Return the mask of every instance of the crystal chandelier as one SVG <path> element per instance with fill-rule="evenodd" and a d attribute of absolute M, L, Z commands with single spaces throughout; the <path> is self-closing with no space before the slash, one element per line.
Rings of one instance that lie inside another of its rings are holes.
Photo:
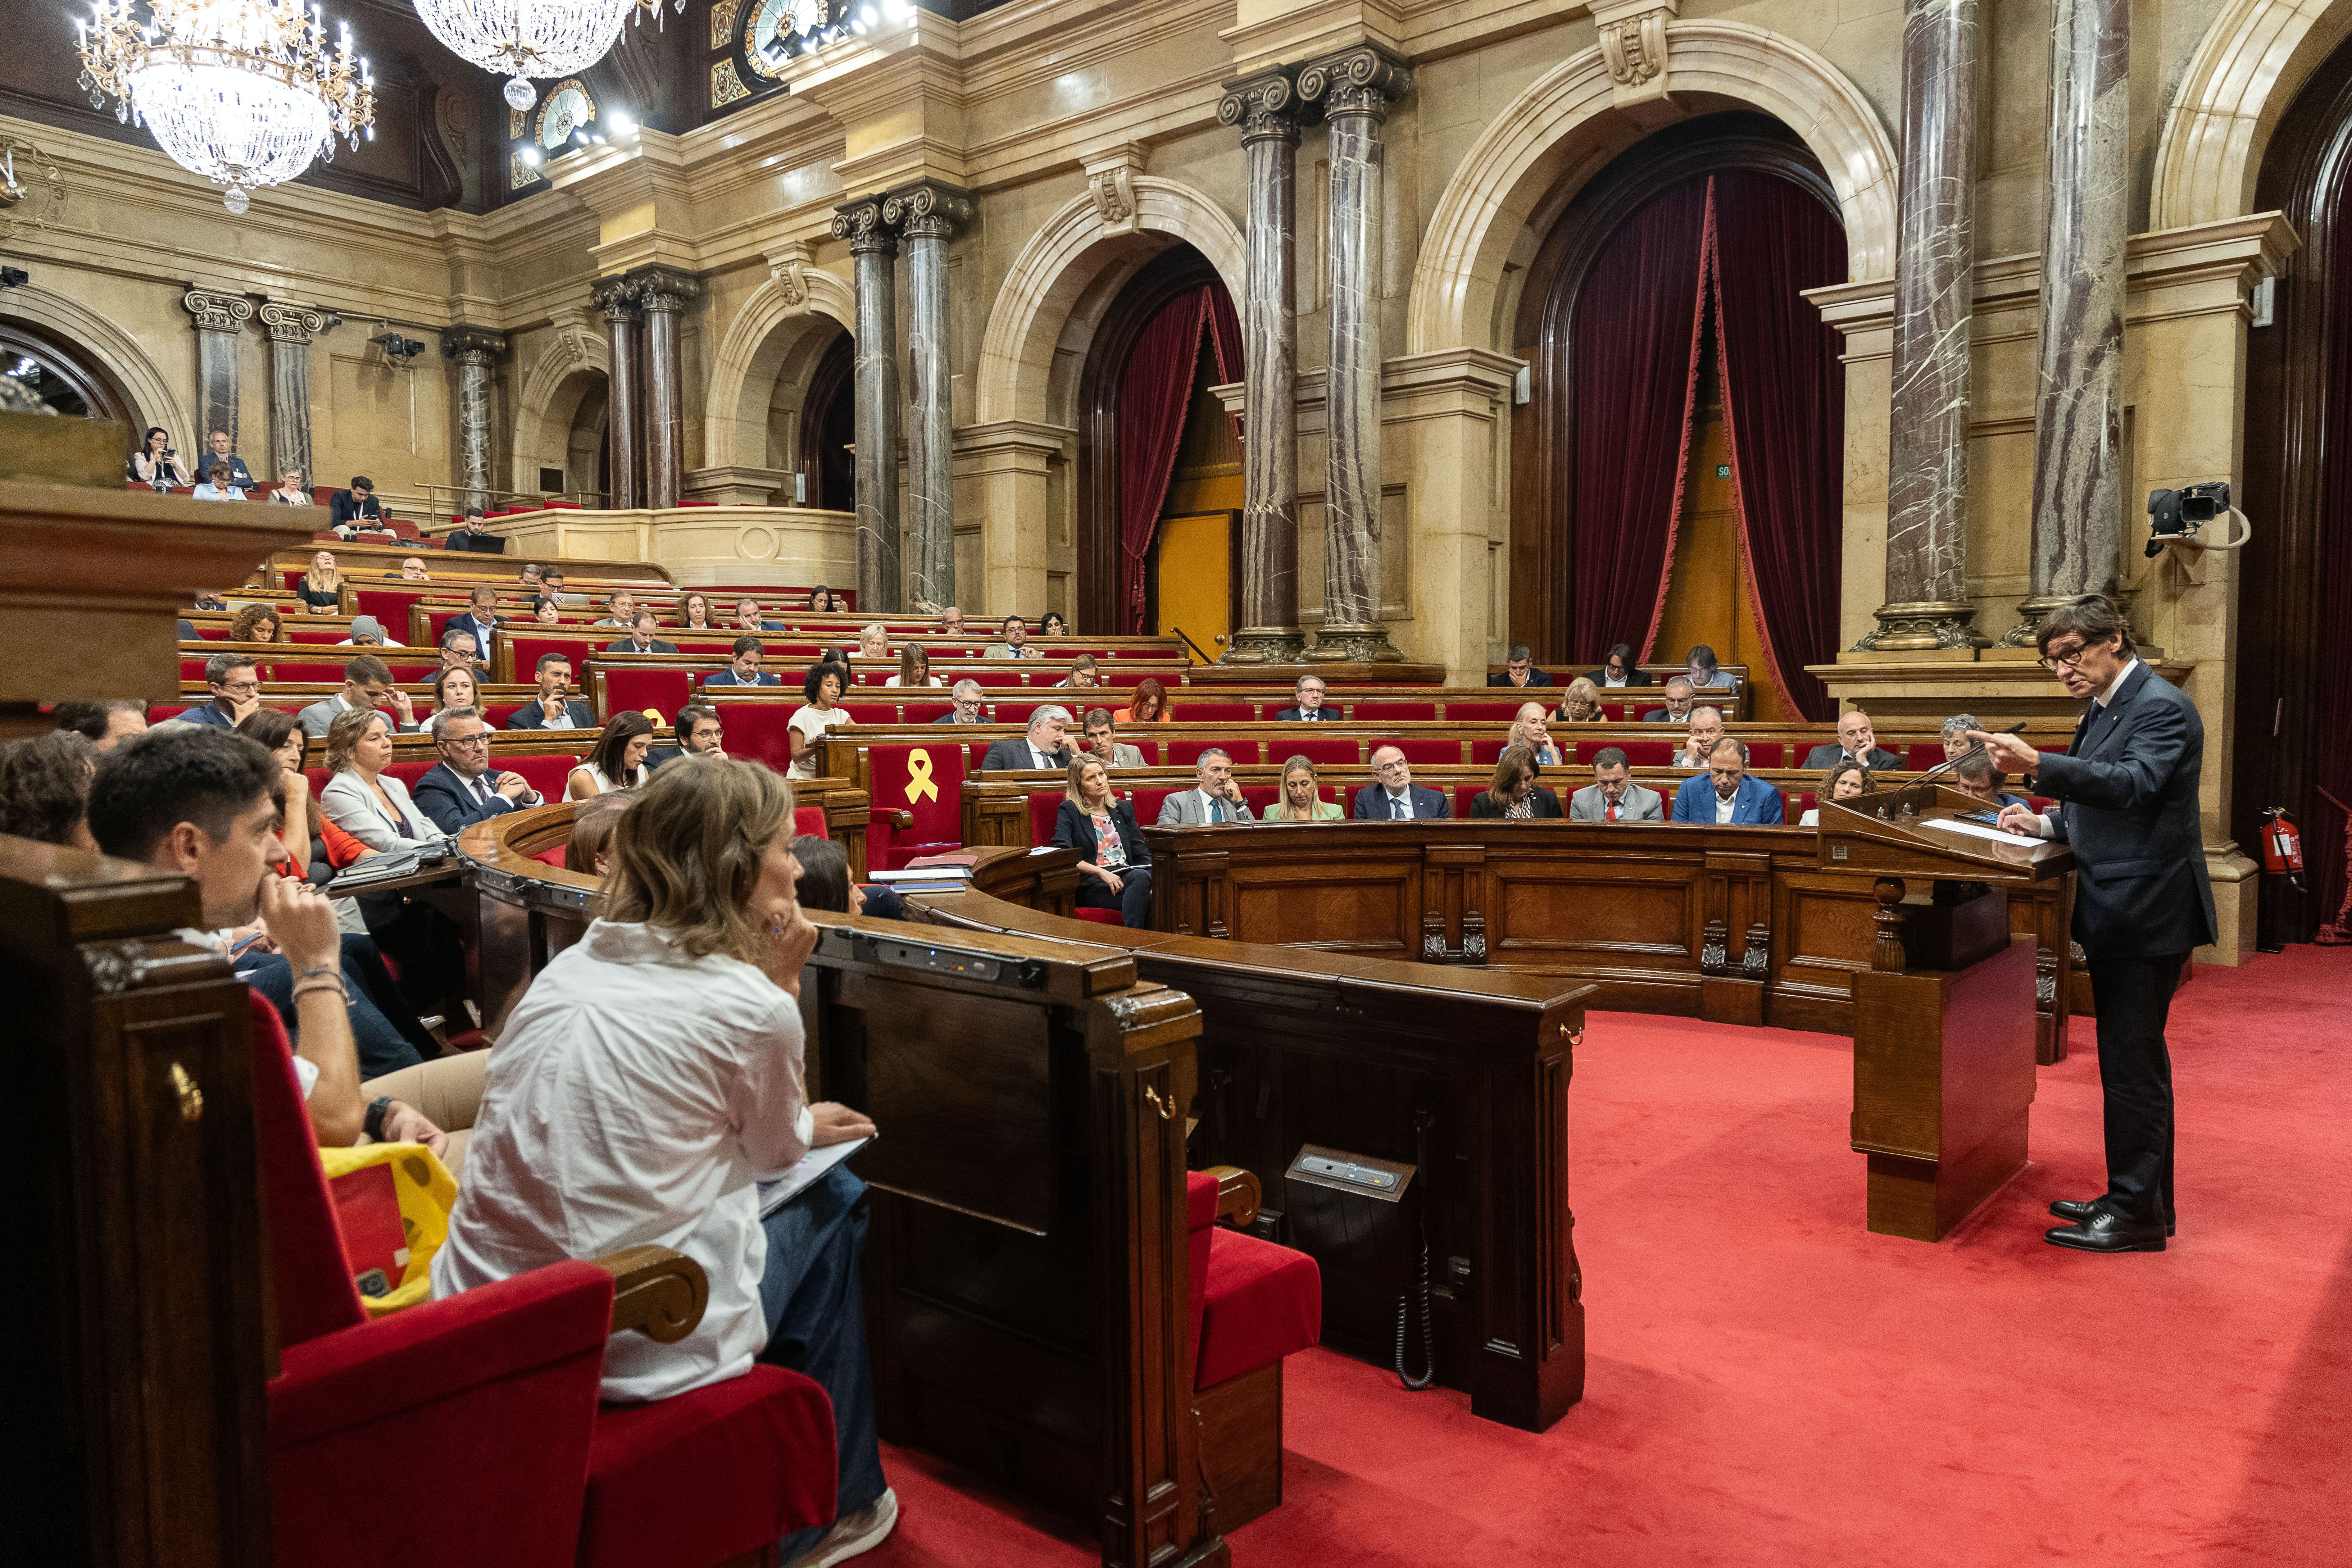
<path fill-rule="evenodd" d="M 373 77 L 366 59 L 354 58 L 347 24 L 331 55 L 320 15 L 296 0 L 147 0 L 148 20 L 134 16 L 131 0 L 98 0 L 92 22 L 77 22 L 83 69 L 79 80 L 96 108 L 113 96 L 119 121 L 146 125 L 166 153 L 187 170 L 226 188 L 224 205 L 234 215 L 248 210 L 250 189 L 293 180 L 320 155 L 331 161 L 339 134 L 355 149 L 362 132 L 373 140 Z"/>
<path fill-rule="evenodd" d="M 457 55 L 484 69 L 510 76 L 502 91 L 506 102 L 518 112 L 530 109 L 537 98 L 529 78 L 564 77 L 583 70 L 607 54 L 631 15 L 660 14 L 660 0 L 416 0 L 417 13 L 436 37 Z M 675 9 L 683 13 L 687 0 L 675 0 Z"/>

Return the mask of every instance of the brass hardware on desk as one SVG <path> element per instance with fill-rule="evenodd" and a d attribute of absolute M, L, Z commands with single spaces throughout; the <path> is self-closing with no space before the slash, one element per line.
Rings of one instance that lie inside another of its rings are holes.
<path fill-rule="evenodd" d="M 188 1123 L 199 1121 L 203 1113 L 204 1100 L 200 1089 L 178 1062 L 170 1064 L 169 1074 L 172 1085 L 178 1100 L 181 1119 Z"/>
<path fill-rule="evenodd" d="M 1144 1099 L 1157 1110 L 1161 1120 L 1166 1121 L 1173 1120 L 1173 1106 L 1151 1086 L 1147 1084 L 1140 1089 Z"/>

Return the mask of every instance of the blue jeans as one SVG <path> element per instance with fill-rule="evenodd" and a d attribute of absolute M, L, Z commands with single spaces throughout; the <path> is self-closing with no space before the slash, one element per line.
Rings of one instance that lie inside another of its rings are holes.
<path fill-rule="evenodd" d="M 345 932 L 341 938 L 341 971 L 350 997 L 349 1016 L 362 1083 L 438 1055 L 441 1048 L 423 1026 L 386 970 L 372 939 Z M 287 959 L 278 953 L 261 954 L 240 970 L 250 985 L 276 1006 L 292 1038 L 299 1035 L 291 990 L 295 980 Z"/>
<path fill-rule="evenodd" d="M 887 1489 L 878 1455 L 878 1438 L 860 1284 L 862 1252 L 867 1226 L 865 1184 L 842 1163 L 762 1220 L 769 1247 L 760 1291 L 770 1336 L 760 1360 L 801 1373 L 819 1384 L 831 1398 L 835 1421 L 838 1459 L 837 1517 L 842 1519 L 872 1505 Z M 816 1525 L 782 1540 L 781 1560 L 788 1563 L 816 1547 L 829 1528 Z"/>

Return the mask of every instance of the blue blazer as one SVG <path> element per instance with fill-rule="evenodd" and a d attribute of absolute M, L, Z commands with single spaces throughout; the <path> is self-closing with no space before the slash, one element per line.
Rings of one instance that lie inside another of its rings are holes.
<path fill-rule="evenodd" d="M 1751 776 L 1743 777 L 1736 796 L 1732 821 L 1736 825 L 1780 825 L 1785 822 L 1780 791 Z M 1715 825 L 1715 788 L 1711 774 L 1702 772 L 1685 780 L 1677 792 L 1670 816 L 1671 821 L 1701 825 Z"/>
<path fill-rule="evenodd" d="M 2131 673 L 2105 713 L 2086 714 L 2065 754 L 2042 753 L 2038 771 L 2040 791 L 2063 803 L 2049 814 L 2057 838 L 2071 844 L 2079 865 L 2072 932 L 2091 957 L 2168 957 L 2216 941 L 2217 922 L 2201 837 L 2198 795 L 2203 736 L 2198 710 L 2175 688 L 2143 665 Z"/>
<path fill-rule="evenodd" d="M 505 728 L 509 730 L 541 730 L 545 728 L 545 716 L 540 700 L 535 695 L 509 716 Z M 575 729 L 593 735 L 600 728 L 594 720 L 593 709 L 587 701 L 577 699 L 567 699 L 566 709 Z"/>
<path fill-rule="evenodd" d="M 518 808 L 518 803 L 494 793 L 488 803 L 480 801 L 446 763 L 439 763 L 418 779 L 410 798 L 420 812 L 444 832 L 454 836 L 476 823 Z"/>
<path fill-rule="evenodd" d="M 202 705 L 184 710 L 176 717 L 185 722 L 235 730 L 236 722 L 221 711 L 215 701 L 209 700 Z"/>
<path fill-rule="evenodd" d="M 1414 784 L 1408 790 L 1415 819 L 1447 818 L 1453 816 L 1450 799 L 1446 794 Z M 1376 783 L 1359 791 L 1354 799 L 1352 816 L 1358 820 L 1390 820 L 1386 788 Z"/>
<path fill-rule="evenodd" d="M 770 687 L 781 684 L 781 678 L 773 672 L 761 671 L 753 681 L 744 681 L 738 677 L 730 665 L 704 679 L 703 686 L 749 687 L 752 686 Z"/>

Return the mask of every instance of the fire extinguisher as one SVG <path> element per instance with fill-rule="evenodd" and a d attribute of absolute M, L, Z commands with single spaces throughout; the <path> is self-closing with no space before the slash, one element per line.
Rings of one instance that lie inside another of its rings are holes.
<path fill-rule="evenodd" d="M 2305 868 L 2299 832 L 2284 807 L 2264 808 L 2265 822 L 2263 831 L 2263 870 L 2267 874 L 2290 876 L 2292 887 L 2297 891 L 2305 890 L 2302 874 Z"/>

